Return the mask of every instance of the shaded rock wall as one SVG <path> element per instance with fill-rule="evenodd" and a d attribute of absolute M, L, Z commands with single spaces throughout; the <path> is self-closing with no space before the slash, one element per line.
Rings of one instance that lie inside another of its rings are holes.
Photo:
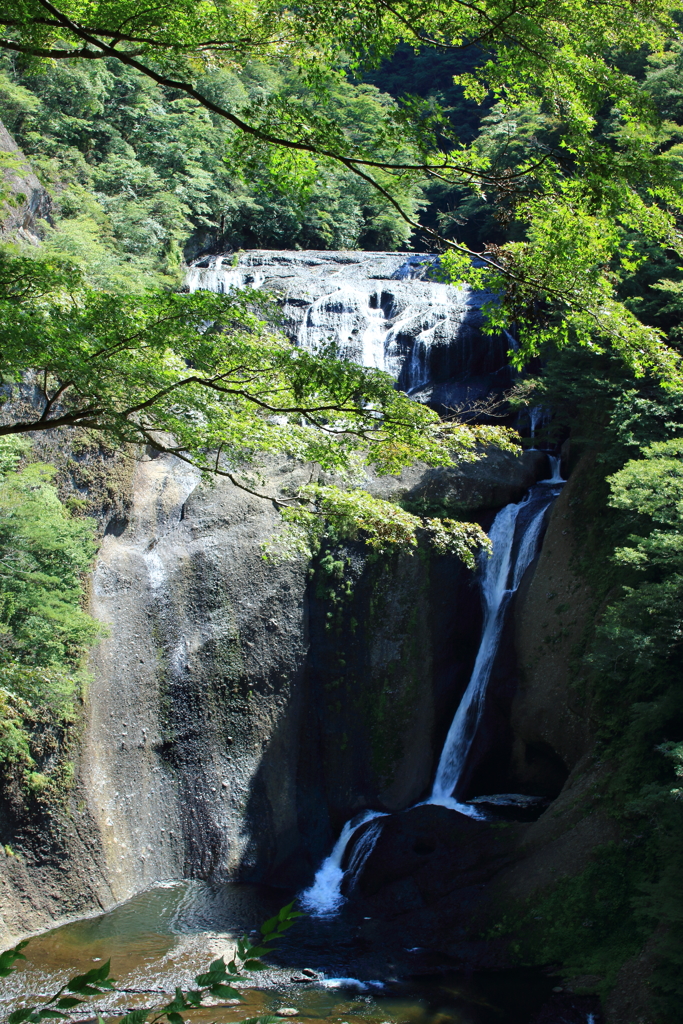
<path fill-rule="evenodd" d="M 579 574 L 576 562 L 577 548 L 575 519 L 588 465 L 584 463 L 576 468 L 554 507 L 540 558 L 522 583 L 516 605 L 516 641 L 520 678 L 520 684 L 512 709 L 511 726 L 515 736 L 514 767 L 519 779 L 538 780 L 543 786 L 545 773 L 552 775 L 562 765 L 570 772 L 588 752 L 592 742 L 586 709 L 572 683 L 580 673 L 580 659 L 585 630 L 594 623 L 595 600 L 586 581 Z"/>

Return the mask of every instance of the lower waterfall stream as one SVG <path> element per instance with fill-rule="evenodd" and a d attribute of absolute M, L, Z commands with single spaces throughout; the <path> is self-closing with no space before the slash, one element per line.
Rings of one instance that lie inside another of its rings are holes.
<path fill-rule="evenodd" d="M 485 813 L 474 803 L 462 802 L 457 797 L 458 788 L 482 715 L 487 687 L 499 647 L 507 608 L 537 552 L 547 510 L 556 498 L 564 481 L 560 476 L 560 458 L 550 457 L 551 476 L 533 487 L 520 502 L 508 504 L 497 513 L 489 533 L 493 548 L 490 556 L 480 555 L 479 586 L 485 611 L 479 648 L 469 683 L 458 706 L 441 753 L 431 794 L 425 803 L 441 805 L 473 818 L 486 818 Z M 384 816 L 381 812 L 366 811 L 346 823 L 333 849 L 316 873 L 313 884 L 299 896 L 300 904 L 310 914 L 323 917 L 336 914 L 344 901 L 341 887 L 347 874 L 352 880 L 358 876 L 381 832 L 381 825 L 372 826 L 364 832 L 353 850 L 346 871 L 342 866 L 348 845 L 358 830 L 369 820 Z"/>

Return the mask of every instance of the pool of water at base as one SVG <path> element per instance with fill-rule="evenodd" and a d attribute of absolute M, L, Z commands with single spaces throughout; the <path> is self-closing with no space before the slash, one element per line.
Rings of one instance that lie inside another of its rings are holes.
<path fill-rule="evenodd" d="M 590 1007 L 570 1005 L 566 997 L 551 994 L 559 982 L 540 971 L 527 969 L 468 973 L 450 970 L 392 973 L 389 963 L 364 959 L 361 949 L 350 953 L 349 930 L 341 923 L 304 921 L 294 927 L 271 968 L 237 984 L 245 997 L 239 1005 L 216 1004 L 186 1016 L 190 1024 L 228 1024 L 290 1006 L 297 1010 L 297 1016 L 282 1018 L 292 1024 L 320 1021 L 332 1024 L 537 1024 L 587 1024 Z M 0 1015 L 53 994 L 70 977 L 111 959 L 112 974 L 117 980 L 118 992 L 86 1002 L 77 1019 L 110 1018 L 138 1007 L 155 1005 L 178 986 L 192 988 L 194 977 L 222 954 L 230 959 L 236 938 L 254 929 L 285 902 L 288 894 L 264 887 L 232 883 L 217 885 L 187 880 L 156 886 L 103 914 L 70 923 L 33 937 L 24 951 L 27 958 L 10 977 L 0 980 Z M 315 969 L 318 978 L 311 983 L 292 982 L 306 966 Z"/>

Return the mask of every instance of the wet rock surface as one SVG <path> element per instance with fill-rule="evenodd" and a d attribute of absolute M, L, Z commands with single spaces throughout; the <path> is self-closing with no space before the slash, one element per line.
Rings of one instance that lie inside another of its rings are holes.
<path fill-rule="evenodd" d="M 399 499 L 416 511 L 469 516 L 499 508 L 511 502 L 518 502 L 535 482 L 550 474 L 547 455 L 543 452 L 530 450 L 517 455 L 490 447 L 483 458 L 472 462 L 461 462 L 451 467 L 430 468 L 420 464 L 408 468 L 396 477 L 369 477 L 368 489 L 377 496 L 393 500 Z"/>
<path fill-rule="evenodd" d="M 515 646 L 518 653 L 520 684 L 513 703 L 510 722 L 515 736 L 513 758 L 518 778 L 549 788 L 562 782 L 592 746 L 592 738 L 585 709 L 572 683 L 574 652 L 580 648 L 584 632 L 596 611 L 590 588 L 578 571 L 577 517 L 580 513 L 582 494 L 588 462 L 584 461 L 574 471 L 553 509 L 542 551 L 534 570 L 522 584 L 515 608 Z"/>
<path fill-rule="evenodd" d="M 22 840 L 9 824 L 6 841 L 17 843 L 24 859 L 5 859 L 5 929 L 11 935 L 126 898 L 158 880 L 183 877 L 240 877 L 292 887 L 306 886 L 346 820 L 363 806 L 395 811 L 419 801 L 430 785 L 435 756 L 471 672 L 481 620 L 480 602 L 470 574 L 452 556 L 400 556 L 374 564 L 359 545 L 330 553 L 342 572 L 339 579 L 317 569 L 311 578 L 306 562 L 264 563 L 261 546 L 280 526 L 273 506 L 225 483 L 206 485 L 173 458 L 147 456 L 138 464 L 124 515 L 107 524 L 92 586 L 92 612 L 110 625 L 111 635 L 94 651 L 84 739 L 70 813 L 75 821 L 51 839 L 38 827 Z M 264 466 L 265 487 L 290 486 L 297 472 L 292 462 Z M 418 466 L 407 475 L 408 487 L 418 487 L 428 471 Z M 382 479 L 371 482 L 394 495 L 406 482 Z M 485 459 L 473 466 L 487 479 L 496 474 Z"/>
<path fill-rule="evenodd" d="M 394 945 L 399 934 L 402 947 L 423 947 L 441 952 L 476 967 L 505 966 L 509 960 L 504 946 L 482 939 L 483 931 L 494 910 L 487 889 L 492 877 L 513 859 L 516 844 L 525 826 L 518 823 L 501 824 L 475 820 L 448 808 L 434 805 L 421 805 L 383 820 L 381 833 L 366 863 L 351 897 L 372 920 L 364 929 L 376 934 L 382 926 L 372 922 L 387 922 L 386 937 Z"/>

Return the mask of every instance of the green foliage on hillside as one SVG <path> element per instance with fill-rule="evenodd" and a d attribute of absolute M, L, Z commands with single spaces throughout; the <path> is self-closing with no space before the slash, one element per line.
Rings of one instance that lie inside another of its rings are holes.
<path fill-rule="evenodd" d="M 412 231 L 394 208 L 368 184 L 333 165 L 317 168 L 303 160 L 298 166 L 275 153 L 243 154 L 235 128 L 176 90 L 161 87 L 114 59 L 23 70 L 16 60 L 5 56 L 0 72 L 0 116 L 55 199 L 55 230 L 46 229 L 46 250 L 83 261 L 95 286 L 135 291 L 154 285 L 177 286 L 181 260 L 209 247 L 263 247 L 392 249 L 403 244 Z M 202 90 L 216 102 L 230 109 L 266 102 L 275 95 L 294 105 L 306 100 L 307 88 L 294 69 L 250 61 L 243 69 L 215 68 L 200 78 Z M 371 133 L 395 103 L 371 85 L 354 86 L 342 80 L 334 84 L 327 102 L 330 112 L 360 138 Z M 408 185 L 402 194 L 413 213 L 420 189 Z"/>
<path fill-rule="evenodd" d="M 94 532 L 89 520 L 74 519 L 60 501 L 52 483 L 53 467 L 31 462 L 17 469 L 20 458 L 29 454 L 30 445 L 21 438 L 0 438 L 0 783 L 6 795 L 19 799 L 22 791 L 53 793 L 64 783 L 66 767 L 62 749 L 68 727 L 75 719 L 75 702 L 83 682 L 81 663 L 85 651 L 102 633 L 102 628 L 82 610 L 85 574 L 90 568 L 95 552 Z"/>
<path fill-rule="evenodd" d="M 683 854 L 683 803 L 680 790 L 683 687 L 680 652 L 683 599 L 683 391 L 663 388 L 656 376 L 635 377 L 615 355 L 573 348 L 551 358 L 537 382 L 537 401 L 553 405 L 556 414 L 550 435 L 561 438 L 571 431 L 572 466 L 580 465 L 581 485 L 568 506 L 578 544 L 573 568 L 591 585 L 595 618 L 572 662 L 576 699 L 596 738 L 593 763 L 583 767 L 596 778 L 583 800 L 584 812 L 611 816 L 619 837 L 608 846 L 593 851 L 588 868 L 549 887 L 515 922 L 507 922 L 521 956 L 530 961 L 560 963 L 570 978 L 589 978 L 588 984 L 608 995 L 624 965 L 647 948 L 646 969 L 657 1008 L 656 1021 L 676 1022 L 683 993 L 680 975 L 683 907 L 679 883 Z"/>
<path fill-rule="evenodd" d="M 571 433 L 574 463 L 584 456 L 584 489 L 573 513 L 579 532 L 578 568 L 594 589 L 597 622 L 575 667 L 577 692 L 597 737 L 596 757 L 603 765 L 593 794 L 596 805 L 616 818 L 621 839 L 596 853 L 588 869 L 550 889 L 513 928 L 522 954 L 533 959 L 557 961 L 572 976 L 592 977 L 606 995 L 625 963 L 647 948 L 645 967 L 657 1009 L 656 1020 L 675 1022 L 680 1017 L 683 922 L 680 875 L 683 864 L 683 804 L 680 787 L 683 722 L 683 681 L 680 652 L 683 598 L 683 390 L 673 382 L 664 388 L 658 372 L 642 373 L 596 345 L 582 350 L 571 344 L 562 352 L 551 353 L 534 400 L 553 406 L 556 416 L 550 432 L 557 439 Z M 624 236 L 632 247 L 633 261 L 615 280 L 617 294 L 643 323 L 657 329 L 676 357 L 681 347 L 681 261 L 673 248 L 663 252 L 635 229 Z M 662 117 L 662 146 L 678 176 L 683 125 L 683 65 L 680 43 L 674 41 L 659 54 L 640 53 L 638 77 Z"/>

